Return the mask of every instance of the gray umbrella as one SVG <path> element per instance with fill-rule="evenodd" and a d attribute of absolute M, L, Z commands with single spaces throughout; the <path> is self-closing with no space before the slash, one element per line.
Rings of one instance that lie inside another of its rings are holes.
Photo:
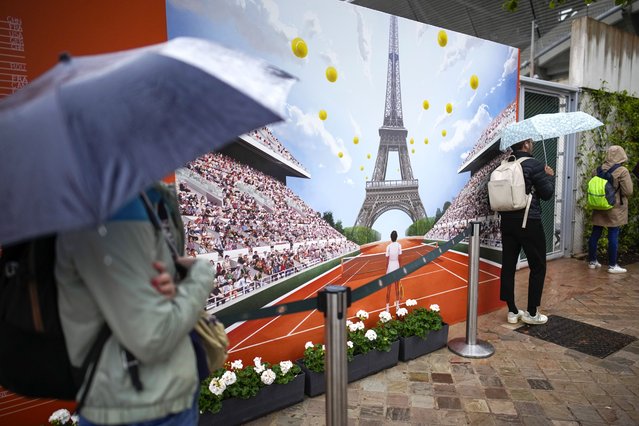
<path fill-rule="evenodd" d="M 203 40 L 188 38 L 178 38 L 162 44 L 110 54 L 65 59 L 31 84 L 0 102 L 0 244 L 7 244 L 36 236 L 100 223 L 149 184 L 200 155 L 220 148 L 237 136 L 269 123 L 280 121 L 288 92 L 295 80 L 292 76 L 261 61 Z"/>

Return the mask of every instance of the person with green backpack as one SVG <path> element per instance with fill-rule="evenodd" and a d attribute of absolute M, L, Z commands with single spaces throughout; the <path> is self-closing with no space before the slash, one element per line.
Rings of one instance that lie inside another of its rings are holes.
<path fill-rule="evenodd" d="M 588 267 L 593 270 L 602 266 L 597 260 L 597 247 L 604 228 L 607 228 L 608 236 L 608 272 L 615 274 L 628 272 L 617 264 L 618 250 L 618 240 L 620 227 L 628 223 L 628 198 L 633 194 L 633 184 L 628 169 L 622 165 L 629 160 L 622 146 L 613 145 L 608 148 L 605 161 L 600 168 L 602 172 L 611 171 L 612 184 L 614 191 L 614 203 L 611 208 L 605 210 L 601 209 L 592 209 L 592 232 L 588 244 Z"/>

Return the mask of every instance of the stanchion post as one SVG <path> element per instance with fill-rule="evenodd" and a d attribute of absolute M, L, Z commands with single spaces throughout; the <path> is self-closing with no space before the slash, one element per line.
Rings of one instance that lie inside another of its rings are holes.
<path fill-rule="evenodd" d="M 485 358 L 494 354 L 494 348 L 490 343 L 477 339 L 477 328 L 478 312 L 477 308 L 478 298 L 479 268 L 480 238 L 481 222 L 473 221 L 471 224 L 471 233 L 469 245 L 468 262 L 469 266 L 468 283 L 467 318 L 466 325 L 466 338 L 456 338 L 449 341 L 448 346 L 451 351 L 463 357 L 476 358 Z"/>
<path fill-rule="evenodd" d="M 330 285 L 318 293 L 318 310 L 324 313 L 325 321 L 325 372 L 326 394 L 326 426 L 341 426 L 347 424 L 347 349 L 346 325 L 347 309 L 350 304 L 350 287 Z"/>

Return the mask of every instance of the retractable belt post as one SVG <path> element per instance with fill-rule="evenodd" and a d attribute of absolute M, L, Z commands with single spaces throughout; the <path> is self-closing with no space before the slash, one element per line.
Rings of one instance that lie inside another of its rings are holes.
<path fill-rule="evenodd" d="M 453 352 L 461 356 L 471 358 L 487 358 L 494 354 L 495 349 L 490 343 L 477 339 L 477 327 L 478 313 L 477 309 L 478 297 L 479 267 L 480 231 L 481 222 L 473 221 L 471 224 L 471 233 L 469 245 L 468 262 L 469 262 L 468 285 L 467 319 L 466 326 L 466 338 L 456 338 L 449 341 L 448 348 Z"/>
<path fill-rule="evenodd" d="M 324 313 L 325 321 L 325 372 L 326 394 L 326 426 L 341 426 L 347 424 L 347 349 L 346 325 L 347 309 L 351 303 L 351 288 L 342 286 L 330 285 L 318 292 L 318 310 Z"/>

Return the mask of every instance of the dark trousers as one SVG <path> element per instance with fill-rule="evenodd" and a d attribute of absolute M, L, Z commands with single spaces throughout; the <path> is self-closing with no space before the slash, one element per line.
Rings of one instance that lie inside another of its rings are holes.
<path fill-rule="evenodd" d="M 528 312 L 534 312 L 540 306 L 546 271 L 546 247 L 544 230 L 540 219 L 528 219 L 526 228 L 521 227 L 522 219 L 508 219 L 502 217 L 501 223 L 502 243 L 502 261 L 500 295 L 501 300 L 514 303 L 515 298 L 514 291 L 516 266 L 519 254 L 522 248 L 527 258 L 530 270 L 528 292 Z"/>

